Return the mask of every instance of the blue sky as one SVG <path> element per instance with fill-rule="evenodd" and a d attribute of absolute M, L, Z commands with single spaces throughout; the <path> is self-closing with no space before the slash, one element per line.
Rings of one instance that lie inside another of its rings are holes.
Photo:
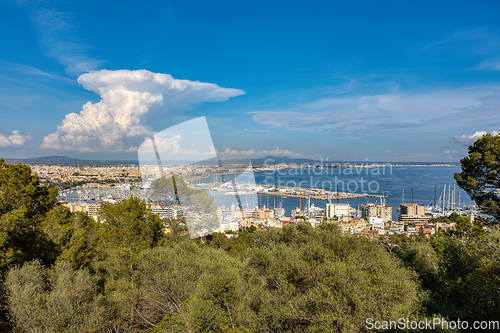
<path fill-rule="evenodd" d="M 197 117 L 206 116 L 217 150 L 237 151 L 251 157 L 278 155 L 335 160 L 378 161 L 457 161 L 466 154 L 468 145 L 484 133 L 500 131 L 500 3 L 495 1 L 247 1 L 19 1 L 0 1 L 0 157 L 27 157 L 57 155 L 96 159 L 136 159 L 138 147 L 148 135 Z"/>

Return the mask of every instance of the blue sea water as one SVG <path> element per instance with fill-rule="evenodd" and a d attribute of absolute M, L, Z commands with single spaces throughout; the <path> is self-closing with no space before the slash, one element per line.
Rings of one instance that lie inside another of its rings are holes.
<path fill-rule="evenodd" d="M 404 203 L 416 203 L 422 205 L 432 205 L 434 201 L 434 195 L 436 187 L 436 204 L 440 205 L 444 190 L 446 184 L 446 198 L 450 194 L 449 189 L 455 189 L 455 202 L 464 205 L 473 205 L 472 201 L 468 195 L 455 184 L 454 173 L 462 171 L 460 167 L 448 166 L 383 166 L 374 168 L 311 169 L 296 169 L 260 172 L 254 173 L 256 184 L 276 185 L 310 188 L 319 188 L 331 191 L 336 191 L 337 187 L 340 192 L 367 193 L 371 194 L 386 195 L 385 204 L 392 207 L 393 220 L 397 220 L 399 204 L 403 202 L 403 189 L 404 191 Z M 256 199 L 254 195 L 241 195 L 241 201 L 244 207 L 276 207 L 281 203 L 285 211 L 286 216 L 291 216 L 291 211 L 302 205 L 302 209 L 305 209 L 307 202 L 306 198 L 281 197 L 259 194 Z M 379 198 L 361 197 L 363 198 L 342 199 L 338 202 L 348 203 L 353 207 L 358 208 L 364 203 L 381 203 Z M 65 199 L 69 201 L 78 201 L 78 196 L 75 192 L 65 194 Z M 326 200 L 312 200 L 311 203 L 320 208 L 325 208 Z M 203 182 L 214 182 L 214 176 L 198 181 Z M 226 175 L 226 180 L 232 179 L 236 175 Z M 333 198 L 331 202 L 337 202 Z"/>
<path fill-rule="evenodd" d="M 329 169 L 325 170 L 315 169 L 295 169 L 263 172 L 255 173 L 256 184 L 274 185 L 275 181 L 278 185 L 317 188 L 322 188 L 327 190 L 336 191 L 337 185 L 340 192 L 368 193 L 373 194 L 387 195 L 386 204 L 392 207 L 393 219 L 397 219 L 399 205 L 403 199 L 403 189 L 404 191 L 404 203 L 416 203 L 422 205 L 433 205 L 436 187 L 436 204 L 439 204 L 439 198 L 443 196 L 444 186 L 446 184 L 446 197 L 450 196 L 447 189 L 455 190 L 455 204 L 459 202 L 463 205 L 473 205 L 472 201 L 468 195 L 455 184 L 454 173 L 462 171 L 460 167 L 448 166 L 387 166 L 385 167 L 369 168 Z M 287 215 L 290 216 L 291 211 L 299 206 L 300 198 L 283 198 L 266 195 L 258 195 L 259 206 L 273 207 L 281 201 Z M 379 203 L 381 199 L 364 197 L 342 200 L 338 202 L 347 202 L 354 207 L 359 207 L 364 203 Z M 321 200 L 310 200 L 318 207 L 324 208 L 327 201 Z M 302 208 L 305 209 L 306 201 L 303 197 L 302 202 Z"/>

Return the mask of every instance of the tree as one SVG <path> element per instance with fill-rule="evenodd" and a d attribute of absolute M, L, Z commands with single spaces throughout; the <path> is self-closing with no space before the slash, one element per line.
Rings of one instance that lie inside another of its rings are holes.
<path fill-rule="evenodd" d="M 133 322 L 136 316 L 137 290 L 137 272 L 138 256 L 141 250 L 152 248 L 158 245 L 164 238 L 163 225 L 158 215 L 152 213 L 145 203 L 135 196 L 116 204 L 102 203 L 100 215 L 102 223 L 97 248 L 99 253 L 96 259 L 100 260 L 96 265 L 96 269 L 107 272 L 105 287 L 108 300 L 116 306 L 119 318 Z"/>
<path fill-rule="evenodd" d="M 46 264 L 53 262 L 54 258 L 51 250 L 52 246 L 40 230 L 40 223 L 45 218 L 45 214 L 54 208 L 57 203 L 57 189 L 50 189 L 45 185 L 41 185 L 37 175 L 33 175 L 29 166 L 18 164 L 8 164 L 0 158 L 0 271 L 4 271 L 14 264 L 18 264 L 38 258 Z"/>
<path fill-rule="evenodd" d="M 88 332 L 98 328 L 103 324 L 106 317 L 106 311 L 103 297 L 98 292 L 98 286 L 97 279 L 85 270 L 74 271 L 65 263 L 59 263 L 54 270 L 47 270 L 37 261 L 26 263 L 21 267 L 15 267 L 10 270 L 6 279 L 7 298 L 12 318 L 17 327 L 26 332 L 40 333 L 47 332 Z"/>
<path fill-rule="evenodd" d="M 176 227 L 184 227 L 185 222 L 191 238 L 198 238 L 212 233 L 220 227 L 217 215 L 217 206 L 214 202 L 214 199 L 204 191 L 191 188 L 179 177 L 175 178 L 175 186 L 174 188 L 173 178 L 162 177 L 153 181 L 150 195 L 150 199 L 154 202 L 163 202 L 168 205 L 176 201 L 176 197 L 178 196 L 183 212 L 184 216 L 181 221 L 170 221 L 172 229 L 175 232 Z M 184 230 L 181 228 L 180 233 L 182 234 Z M 181 222 L 179 226 L 177 222 Z M 177 193 L 173 190 L 176 189 Z"/>
<path fill-rule="evenodd" d="M 140 252 L 140 250 L 154 247 L 164 238 L 163 225 L 158 215 L 152 213 L 145 203 L 141 202 L 139 198 L 133 197 L 116 204 L 102 203 L 101 208 L 100 217 L 102 221 L 102 232 L 100 238 L 100 249 L 104 252 L 105 256 L 117 256 L 123 259 L 127 258 L 130 259 Z"/>
<path fill-rule="evenodd" d="M 460 187 L 465 190 L 478 206 L 480 211 L 495 218 L 496 221 L 500 221 L 500 135 L 494 136 L 489 133 L 476 141 L 468 149 L 468 155 L 461 160 L 462 173 L 455 173 L 455 179 Z"/>
<path fill-rule="evenodd" d="M 249 288 L 247 298 L 247 305 L 258 319 L 256 331 L 266 331 L 357 332 L 363 330 L 366 318 L 370 317 L 376 320 L 386 320 L 392 318 L 408 317 L 417 301 L 417 287 L 413 280 L 413 274 L 403 268 L 380 246 L 366 238 L 342 236 L 335 225 L 322 224 L 314 230 L 307 222 L 296 225 L 285 226 L 281 229 L 260 230 L 256 232 L 252 246 L 246 253 L 245 267 Z"/>
<path fill-rule="evenodd" d="M 55 246 L 54 252 L 58 254 L 57 261 L 66 261 L 71 264 L 74 269 L 84 268 L 85 267 L 90 268 L 93 261 L 97 254 L 98 233 L 100 224 L 86 214 L 82 212 L 71 213 L 69 209 L 62 205 L 48 212 L 45 219 L 41 224 L 41 229 Z"/>

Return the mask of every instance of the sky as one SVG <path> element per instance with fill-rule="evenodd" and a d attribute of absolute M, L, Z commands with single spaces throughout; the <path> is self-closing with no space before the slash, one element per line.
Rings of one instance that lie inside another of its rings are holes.
<path fill-rule="evenodd" d="M 467 154 L 467 147 L 483 134 L 500 132 L 500 5 L 497 1 L 220 1 L 58 1 L 0 0 L 0 158 L 19 158 L 60 155 L 78 158 L 106 160 L 136 160 L 142 143 L 154 134 L 195 118 L 205 116 L 216 151 L 236 152 L 248 157 L 283 156 L 341 161 L 438 162 L 457 162 Z"/>

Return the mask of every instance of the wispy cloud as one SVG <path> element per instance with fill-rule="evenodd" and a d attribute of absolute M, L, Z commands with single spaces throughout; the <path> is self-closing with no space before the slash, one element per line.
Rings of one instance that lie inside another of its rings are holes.
<path fill-rule="evenodd" d="M 291 112 L 269 111 L 259 111 L 251 113 L 254 121 L 263 125 L 278 129 L 304 131 L 321 131 L 325 132 L 344 131 L 353 131 L 364 130 L 376 123 L 380 126 L 381 118 L 388 118 L 383 116 L 377 117 L 364 117 L 346 116 L 328 112 L 316 112 L 312 113 L 304 112 Z M 367 125 L 371 122 L 371 125 Z"/>
<path fill-rule="evenodd" d="M 288 149 L 281 149 L 277 147 L 272 150 L 257 150 L 253 149 L 245 150 L 239 150 L 228 148 L 223 149 L 225 150 L 218 150 L 217 152 L 223 155 L 243 155 L 251 157 L 257 157 L 276 156 L 299 157 L 304 157 L 304 155 L 293 151 Z"/>
<path fill-rule="evenodd" d="M 107 70 L 101 70 L 81 75 L 77 80 L 86 89 L 100 95 L 101 100 L 94 104 L 90 102 L 86 103 L 80 112 L 67 114 L 57 131 L 47 136 L 43 140 L 42 148 L 86 152 L 129 152 L 137 149 L 137 137 L 142 141 L 147 136 L 152 135 L 151 130 L 142 123 L 142 118 L 149 110 L 152 105 L 163 105 L 167 112 L 180 111 L 192 105 L 204 102 L 220 102 L 245 93 L 241 90 L 220 87 L 215 84 L 185 80 L 178 80 L 167 74 L 155 73 L 145 70 L 132 71 L 128 70 L 111 71 Z"/>
<path fill-rule="evenodd" d="M 27 80 L 24 78 L 29 76 L 30 80 L 37 77 L 43 79 L 59 81 L 70 84 L 76 84 L 76 82 L 72 79 L 59 75 L 40 70 L 40 69 L 22 64 L 2 61 L 0 59 L 0 68 L 2 73 L 10 72 L 18 75 L 10 75 L 7 77 L 11 79 Z M 22 78 L 18 78 L 21 74 Z"/>
<path fill-rule="evenodd" d="M 385 131 L 398 132 L 410 129 L 427 131 L 443 124 L 448 116 L 461 112 L 466 112 L 466 108 L 474 109 L 485 103 L 479 98 L 492 93 L 482 89 L 475 89 L 469 90 L 457 89 L 415 93 L 393 92 L 385 94 L 381 94 L 354 96 L 335 96 L 323 98 L 307 103 L 300 104 L 287 110 L 271 111 L 254 111 L 250 112 L 254 121 L 260 124 L 273 128 L 282 130 L 301 131 L 336 132 Z M 438 119 L 440 124 L 435 124 Z"/>
<path fill-rule="evenodd" d="M 438 51 L 452 48 L 454 52 L 459 47 L 462 51 L 457 55 L 466 55 L 477 59 L 478 64 L 469 67 L 470 70 L 487 70 L 500 71 L 500 57 L 498 57 L 500 50 L 500 36 L 497 31 L 490 30 L 483 28 L 478 28 L 474 29 L 458 31 L 444 39 L 430 43 L 424 48 L 428 51 Z"/>
<path fill-rule="evenodd" d="M 7 136 L 0 134 L 0 147 L 23 146 L 27 141 L 31 140 L 31 136 L 28 132 L 28 134 L 24 136 L 20 134 L 19 130 L 14 130 L 11 135 Z"/>
<path fill-rule="evenodd" d="M 500 113 L 498 112 L 500 109 L 500 89 L 497 87 L 492 87 L 488 93 L 484 92 L 476 97 L 475 98 L 476 102 L 472 105 L 459 108 L 454 112 L 443 116 L 436 120 L 440 123 L 444 122 L 448 125 L 453 125 L 457 123 L 461 123 L 465 129 L 470 130 L 480 130 L 488 129 L 493 130 L 492 126 L 500 123 Z"/>
<path fill-rule="evenodd" d="M 487 70 L 500 71 L 500 57 L 495 57 L 485 60 L 477 66 L 474 68 L 477 70 Z"/>
<path fill-rule="evenodd" d="M 104 62 L 89 55 L 91 50 L 86 41 L 76 36 L 78 35 L 76 27 L 71 23 L 74 21 L 70 14 L 53 7 L 49 1 L 18 1 L 18 4 L 25 6 L 30 11 L 33 24 L 41 45 L 45 50 L 47 56 L 55 59 L 64 66 L 65 70 L 68 75 L 76 76 L 97 69 Z"/>
<path fill-rule="evenodd" d="M 457 31 L 443 39 L 427 44 L 426 49 L 432 49 L 450 46 L 459 46 L 463 49 L 466 49 L 475 54 L 489 54 L 497 52 L 500 48 L 500 37 L 497 32 L 484 28 L 476 28 L 474 29 Z"/>

